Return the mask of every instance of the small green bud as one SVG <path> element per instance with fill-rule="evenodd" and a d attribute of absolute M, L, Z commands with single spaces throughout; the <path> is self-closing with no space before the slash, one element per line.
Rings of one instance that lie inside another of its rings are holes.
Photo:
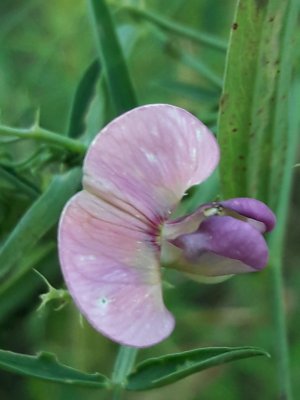
<path fill-rule="evenodd" d="M 37 311 L 39 311 L 45 307 L 48 303 L 54 300 L 60 302 L 60 305 L 54 309 L 57 311 L 61 309 L 69 302 L 71 298 L 69 293 L 67 290 L 54 288 L 44 276 L 38 271 L 34 269 L 34 270 L 41 278 L 46 284 L 48 288 L 48 292 L 40 295 L 41 303 L 38 308 Z"/>

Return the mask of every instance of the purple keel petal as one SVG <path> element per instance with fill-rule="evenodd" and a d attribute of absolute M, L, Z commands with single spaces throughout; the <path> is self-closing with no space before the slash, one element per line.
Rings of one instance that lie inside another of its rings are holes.
<path fill-rule="evenodd" d="M 258 200 L 251 198 L 235 198 L 224 201 L 220 201 L 222 202 L 218 203 L 225 207 L 235 211 L 241 215 L 255 220 L 261 222 L 265 225 L 267 231 L 271 231 L 274 227 L 276 222 L 276 218 L 273 212 L 262 202 Z"/>
<path fill-rule="evenodd" d="M 198 231 L 194 233 L 181 236 L 172 242 L 182 250 L 181 257 L 178 268 L 196 274 L 212 276 L 232 274 L 255 271 L 261 269 L 266 265 L 268 258 L 268 249 L 265 240 L 259 231 L 246 222 L 227 216 L 212 216 L 201 223 Z"/>
<path fill-rule="evenodd" d="M 159 104 L 139 107 L 124 114 L 107 125 L 95 139 L 87 154 L 84 165 L 84 186 L 86 190 L 115 205 L 141 220 L 150 221 L 156 224 L 164 219 L 182 197 L 187 188 L 206 179 L 214 171 L 219 159 L 219 149 L 214 137 L 202 123 L 187 111 L 171 105 Z"/>
<path fill-rule="evenodd" d="M 162 340 L 170 334 L 174 326 L 174 319 L 164 306 L 162 298 L 158 253 L 157 247 L 153 242 L 153 236 L 147 233 L 147 226 L 141 221 L 84 191 L 76 195 L 66 206 L 60 222 L 59 233 L 59 252 L 62 269 L 66 284 L 79 309 L 88 320 L 96 329 L 117 342 L 136 347 L 145 347 L 150 346 Z"/>

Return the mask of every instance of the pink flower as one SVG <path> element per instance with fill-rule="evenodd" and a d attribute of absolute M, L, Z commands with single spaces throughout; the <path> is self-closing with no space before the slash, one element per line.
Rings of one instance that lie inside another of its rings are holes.
<path fill-rule="evenodd" d="M 243 272 L 261 268 L 266 264 L 268 251 L 262 235 L 265 230 L 272 229 L 275 222 L 273 214 L 263 203 L 250 199 L 236 199 L 221 203 L 202 206 L 193 214 L 177 221 L 170 220 L 170 214 L 190 186 L 203 182 L 214 170 L 219 160 L 219 149 L 215 138 L 203 124 L 187 111 L 171 105 L 158 104 L 143 106 L 130 111 L 112 121 L 96 137 L 89 149 L 84 162 L 83 190 L 70 200 L 62 213 L 59 229 L 59 254 L 64 278 L 71 295 L 81 312 L 96 329 L 116 342 L 137 347 L 147 347 L 159 342 L 170 335 L 174 327 L 174 318 L 164 306 L 162 295 L 160 261 L 162 245 L 174 250 L 176 266 L 189 273 L 212 276 Z M 249 243 L 243 246 L 237 237 L 250 238 Z M 227 234 L 225 244 L 218 245 L 220 237 Z M 251 251 L 257 255 L 251 258 Z"/>

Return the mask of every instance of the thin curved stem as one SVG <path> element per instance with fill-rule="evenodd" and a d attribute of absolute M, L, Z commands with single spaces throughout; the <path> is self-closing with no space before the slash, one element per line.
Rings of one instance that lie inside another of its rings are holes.
<path fill-rule="evenodd" d="M 195 42 L 199 44 L 205 45 L 220 51 L 225 52 L 227 48 L 227 43 L 218 37 L 205 33 L 199 32 L 190 28 L 156 14 L 147 10 L 131 7 L 133 6 L 124 5 L 123 9 L 138 17 L 143 18 L 154 24 L 162 29 L 186 38 Z"/>
<path fill-rule="evenodd" d="M 175 57 L 176 57 L 182 62 L 199 73 L 202 77 L 206 79 L 218 89 L 222 89 L 223 85 L 223 79 L 216 74 L 210 67 L 203 62 L 186 53 L 178 48 L 174 46 L 173 46 L 171 50 Z"/>
<path fill-rule="evenodd" d="M 32 127 L 28 128 L 16 128 L 0 124 L 0 136 L 9 137 L 16 137 L 22 139 L 31 139 L 54 145 L 65 148 L 68 152 L 84 155 L 87 149 L 85 145 L 77 140 L 72 139 L 62 135 L 44 129 L 37 125 L 33 125 Z"/>
<path fill-rule="evenodd" d="M 289 125 L 289 136 L 285 168 L 281 183 L 282 187 L 281 189 L 279 205 L 277 211 L 277 226 L 270 236 L 270 261 L 271 267 L 270 271 L 272 282 L 272 288 L 273 314 L 275 338 L 275 347 L 277 351 L 277 357 L 278 379 L 281 391 L 280 395 L 282 399 L 292 400 L 293 398 L 289 360 L 289 346 L 287 334 L 287 325 L 284 301 L 284 285 L 282 272 L 283 266 L 284 242 L 288 217 L 293 175 L 292 174 L 295 162 L 299 139 L 300 117 L 298 112 L 300 101 L 300 80 L 298 79 L 293 84 L 290 91 L 289 102 L 289 113 L 288 117 Z"/>
<path fill-rule="evenodd" d="M 35 199 L 39 194 L 39 190 L 29 182 L 24 179 L 23 177 L 19 177 L 17 174 L 10 170 L 5 168 L 5 166 L 1 165 L 0 166 L 0 177 L 1 177 L 7 180 L 23 193 L 24 193 L 32 199 Z"/>

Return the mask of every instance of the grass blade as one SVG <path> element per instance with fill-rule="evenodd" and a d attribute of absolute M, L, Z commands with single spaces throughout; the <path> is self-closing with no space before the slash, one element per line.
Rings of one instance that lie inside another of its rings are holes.
<path fill-rule="evenodd" d="M 100 62 L 107 80 L 109 92 L 116 115 L 118 115 L 137 106 L 137 101 L 136 96 L 124 56 L 117 35 L 113 20 L 105 0 L 89 0 L 90 10 L 92 25 L 94 29 Z"/>
<path fill-rule="evenodd" d="M 69 121 L 68 136 L 75 138 L 79 137 L 83 133 L 85 129 L 85 118 L 90 104 L 95 91 L 95 87 L 101 70 L 99 61 L 96 59 L 91 63 L 85 71 L 79 82 L 73 100 Z"/>
<path fill-rule="evenodd" d="M 46 232 L 56 224 L 63 207 L 68 199 L 74 194 L 80 185 L 81 175 L 81 171 L 78 167 L 62 175 L 56 176 L 46 190 L 32 205 L 24 215 L 13 230 L 0 250 L 0 279 L 17 265 L 18 261 L 26 254 Z"/>
<path fill-rule="evenodd" d="M 144 19 L 169 32 L 193 41 L 199 44 L 208 46 L 214 49 L 224 52 L 227 48 L 227 43 L 223 41 L 217 37 L 205 33 L 201 33 L 189 28 L 182 25 L 177 22 L 174 22 L 166 18 L 149 11 L 131 7 L 129 6 L 125 6 L 124 9 L 128 11 L 135 16 Z"/>
<path fill-rule="evenodd" d="M 34 199 L 39 195 L 39 192 L 37 188 L 24 178 L 15 173 L 13 169 L 3 166 L 0 165 L 0 177 L 5 180 L 9 182 L 12 186 L 21 191 L 29 197 L 29 198 Z"/>

